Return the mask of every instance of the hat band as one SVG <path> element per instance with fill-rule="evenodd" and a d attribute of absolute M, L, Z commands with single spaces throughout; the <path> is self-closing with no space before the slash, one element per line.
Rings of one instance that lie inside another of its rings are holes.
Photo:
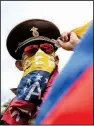
<path fill-rule="evenodd" d="M 28 43 L 31 42 L 38 40 L 44 40 L 49 42 L 53 44 L 58 48 L 60 47 L 60 46 L 56 40 L 54 39 L 50 39 L 47 37 L 41 36 L 37 36 L 39 37 L 32 37 L 24 41 L 19 43 L 17 49 L 16 48 L 15 53 L 22 47 Z"/>

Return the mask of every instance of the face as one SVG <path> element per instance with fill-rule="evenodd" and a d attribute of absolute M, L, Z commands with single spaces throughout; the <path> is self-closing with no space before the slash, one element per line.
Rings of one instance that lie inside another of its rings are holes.
<path fill-rule="evenodd" d="M 50 73 L 52 69 L 54 69 L 56 63 L 58 63 L 58 58 L 57 57 L 55 57 L 54 46 L 52 44 L 48 44 L 48 43 L 42 43 L 43 44 L 37 45 L 38 44 L 30 45 L 26 47 L 24 50 L 24 52 L 22 57 L 22 60 L 21 61 L 16 61 L 16 65 L 20 70 L 24 70 L 25 71 L 25 70 L 28 71 L 29 67 L 31 67 L 32 66 L 32 69 L 42 69 L 43 70 L 44 69 L 45 70 L 47 68 L 47 70 L 49 69 L 50 70 Z M 52 66 L 50 65 L 50 67 L 48 68 L 49 64 L 51 64 L 52 63 Z M 48 61 L 50 61 L 50 63 Z M 50 67 L 52 67 L 52 69 Z M 50 59 L 50 60 L 49 60 Z M 43 64 L 42 63 L 43 63 Z M 29 70 L 30 71 L 30 70 Z"/>

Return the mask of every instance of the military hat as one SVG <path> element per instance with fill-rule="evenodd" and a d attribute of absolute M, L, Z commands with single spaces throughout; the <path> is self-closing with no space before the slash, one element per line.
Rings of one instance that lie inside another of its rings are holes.
<path fill-rule="evenodd" d="M 7 44 L 6 42 L 7 48 L 10 54 L 14 59 L 18 60 L 22 58 L 22 56 L 24 49 L 27 45 L 35 44 L 39 44 L 43 42 L 47 42 L 53 44 L 55 48 L 55 50 L 57 50 L 59 46 L 58 42 L 56 41 L 59 36 L 60 38 L 60 32 L 57 26 L 51 22 L 49 21 L 38 19 L 34 19 L 30 20 L 27 20 L 19 24 L 12 29 L 7 38 Z"/>

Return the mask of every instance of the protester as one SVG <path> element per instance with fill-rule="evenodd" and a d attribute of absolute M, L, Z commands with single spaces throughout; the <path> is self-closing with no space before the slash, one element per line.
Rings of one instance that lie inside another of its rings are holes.
<path fill-rule="evenodd" d="M 60 35 L 60 32 L 56 25 L 48 21 L 44 20 L 37 19 L 33 19 L 33 20 L 24 21 L 13 28 L 9 35 L 7 39 L 7 48 L 11 56 L 16 60 L 15 64 L 19 70 L 23 71 L 23 76 L 17 88 L 17 90 L 16 97 L 11 100 L 7 109 L 4 113 L 2 118 L 3 124 L 16 125 L 20 125 L 25 124 L 25 125 L 29 124 L 29 121 L 36 116 L 40 106 L 47 96 L 50 90 L 50 88 L 58 73 L 58 64 L 59 60 L 58 56 L 54 56 L 57 49 L 61 46 L 63 48 L 67 50 L 73 50 L 74 47 L 77 43 L 81 37 L 79 33 L 82 32 L 83 31 L 84 32 L 87 27 L 86 26 L 84 30 L 82 26 L 79 30 L 75 29 L 71 32 Z M 78 30 L 79 32 L 78 34 L 77 32 Z"/>

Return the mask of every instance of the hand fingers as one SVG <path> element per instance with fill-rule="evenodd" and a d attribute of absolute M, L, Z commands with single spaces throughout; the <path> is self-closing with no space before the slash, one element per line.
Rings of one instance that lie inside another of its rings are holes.
<path fill-rule="evenodd" d="M 62 41 L 63 39 L 63 42 L 68 42 L 70 38 L 69 32 L 65 32 L 61 35 L 60 39 L 61 38 Z"/>
<path fill-rule="evenodd" d="M 62 48 L 68 50 L 72 50 L 73 47 L 71 43 L 69 42 L 66 43 L 59 39 L 57 39 L 58 42 Z"/>
<path fill-rule="evenodd" d="M 70 43 L 74 45 L 75 44 L 79 41 L 79 39 L 75 33 L 73 32 L 71 32 L 70 37 Z"/>
<path fill-rule="evenodd" d="M 73 32 L 69 33 L 71 32 L 67 33 L 64 33 L 60 36 L 62 37 L 59 37 L 57 41 L 58 41 L 58 42 L 62 48 L 68 50 L 72 50 L 79 40 L 79 39 L 75 33 Z"/>

